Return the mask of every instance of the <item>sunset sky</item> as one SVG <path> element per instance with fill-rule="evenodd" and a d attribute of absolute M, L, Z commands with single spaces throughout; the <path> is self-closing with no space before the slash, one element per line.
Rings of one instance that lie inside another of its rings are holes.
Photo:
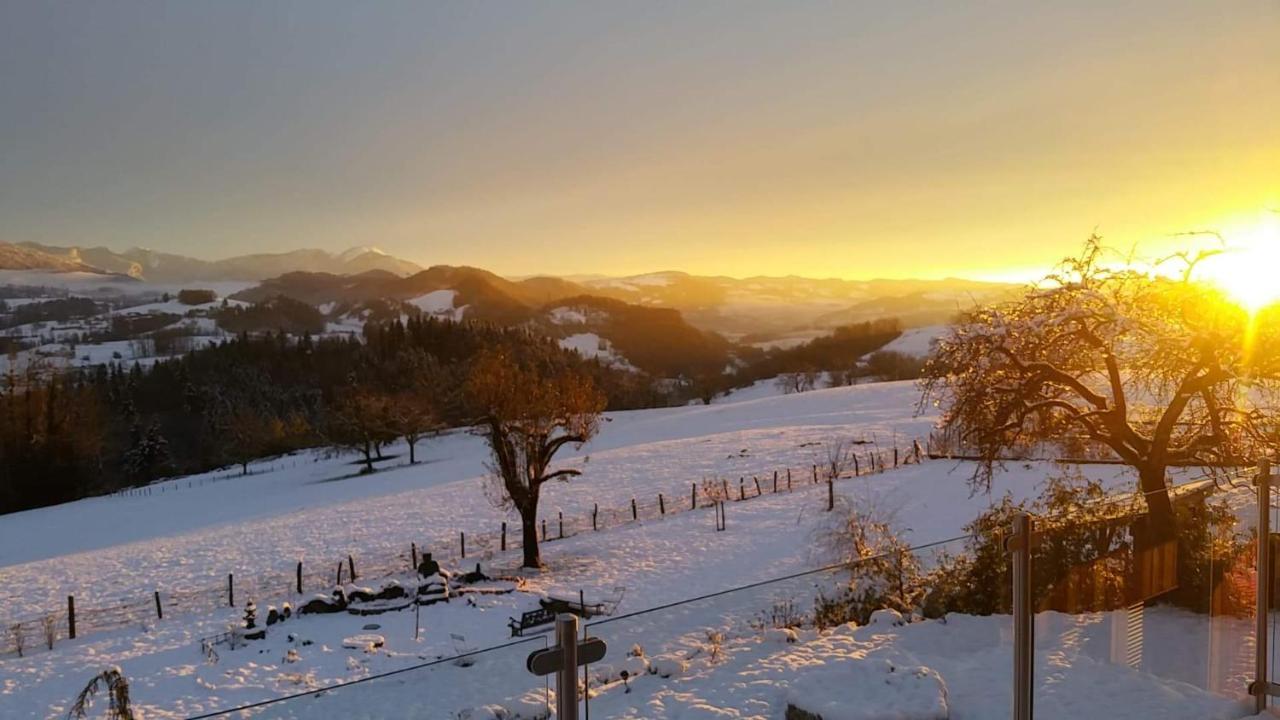
<path fill-rule="evenodd" d="M 0 1 L 0 241 L 152 248 L 210 258 L 250 252 L 373 245 L 422 264 L 473 264 L 504 273 L 626 273 L 676 268 L 701 274 L 869 277 L 1019 277 L 1071 251 L 1094 229 L 1118 245 L 1168 246 L 1174 233 L 1210 227 L 1232 234 L 1280 207 L 1280 4 L 1273 0 L 1064 3 L 710 2 L 405 3 L 281 2 L 62 3 Z"/>

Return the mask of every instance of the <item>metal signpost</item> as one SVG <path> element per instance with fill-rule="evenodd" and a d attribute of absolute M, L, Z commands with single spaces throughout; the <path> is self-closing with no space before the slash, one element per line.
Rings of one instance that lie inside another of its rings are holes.
<path fill-rule="evenodd" d="M 555 624 L 556 646 L 542 650 L 535 651 L 528 656 L 526 664 L 528 670 L 536 676 L 556 675 L 556 717 L 560 720 L 578 720 L 577 667 L 597 662 L 604 658 L 607 648 L 605 642 L 598 638 L 588 638 L 578 641 L 578 617 L 570 613 L 563 613 L 557 616 Z"/>

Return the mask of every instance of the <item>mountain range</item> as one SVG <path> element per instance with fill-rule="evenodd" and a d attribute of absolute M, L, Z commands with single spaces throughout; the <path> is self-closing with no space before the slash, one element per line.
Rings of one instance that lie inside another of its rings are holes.
<path fill-rule="evenodd" d="M 58 271 L 76 270 L 128 276 L 140 280 L 165 284 L 193 282 L 238 281 L 258 281 L 295 271 L 325 272 L 337 274 L 350 274 L 379 270 L 399 275 L 408 275 L 424 269 L 417 264 L 397 258 L 372 247 L 357 247 L 337 254 L 317 249 L 303 249 L 279 253 L 259 253 L 212 261 L 142 248 L 131 248 L 122 252 L 103 247 L 55 246 L 25 242 L 16 244 L 0 243 L 0 269 L 38 269 Z"/>
<path fill-rule="evenodd" d="M 370 247 L 357 247 L 338 254 L 316 249 L 247 255 L 212 261 L 139 248 L 119 252 L 108 248 L 0 243 L 0 271 L 78 272 L 164 285 L 227 281 L 259 283 L 237 294 L 237 299 L 254 302 L 282 295 L 317 306 L 329 303 L 355 305 L 380 300 L 411 302 L 432 293 L 451 290 L 453 307 L 466 309 L 466 317 L 502 323 L 521 323 L 552 302 L 581 297 L 607 298 L 639 307 L 677 309 L 691 325 L 753 343 L 795 339 L 843 325 L 894 316 L 906 327 L 943 323 L 959 311 L 1009 292 L 1011 285 L 959 279 L 925 280 L 866 280 L 816 279 L 795 276 L 734 278 L 723 276 L 701 276 L 673 271 L 618 277 L 550 277 L 507 278 L 479 268 L 441 265 L 425 268 Z"/>

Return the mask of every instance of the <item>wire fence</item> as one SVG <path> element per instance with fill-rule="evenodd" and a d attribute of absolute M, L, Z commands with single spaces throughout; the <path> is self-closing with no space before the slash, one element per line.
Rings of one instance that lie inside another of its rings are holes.
<path fill-rule="evenodd" d="M 543 691 L 538 699 L 549 712 L 552 701 L 544 680 L 532 679 L 524 665 L 524 653 L 548 647 L 550 638 L 542 634 L 481 649 L 467 651 L 375 675 L 194 716 L 186 720 L 206 720 L 225 717 L 288 718 L 295 720 L 341 716 L 352 706 L 365 711 L 376 705 L 380 717 L 435 717 L 450 710 L 432 705 L 433 714 L 424 714 L 410 701 L 385 696 L 390 687 L 380 681 L 406 676 L 407 696 L 432 698 L 434 703 L 446 685 L 464 687 L 469 702 L 479 707 L 498 700 L 513 686 L 525 690 L 532 686 Z M 960 535 L 849 562 L 836 563 L 730 587 L 587 622 L 583 630 L 608 639 L 614 658 L 626 652 L 635 631 L 642 631 L 646 641 L 659 642 L 708 623 L 719 624 L 725 616 L 754 635 L 767 629 L 760 624 L 779 595 L 795 600 L 806 593 L 810 595 L 855 566 L 869 564 L 906 554 L 927 558 L 926 553 L 953 548 L 973 538 L 969 535 Z M 504 664 L 481 678 L 464 678 L 475 662 L 492 654 Z M 716 608 L 719 619 L 704 614 L 683 618 L 681 623 L 670 624 L 672 610 Z M 656 625 L 637 625 L 637 620 L 657 618 Z"/>
<path fill-rule="evenodd" d="M 68 596 L 66 605 L 43 614 L 8 620 L 0 645 L 9 654 L 23 654 L 51 648 L 60 640 L 131 628 L 144 630 L 157 621 L 185 614 L 205 614 L 244 606 L 250 600 L 260 607 L 291 602 L 350 583 L 371 583 L 413 570 L 427 551 L 442 566 L 458 568 L 471 563 L 487 562 L 522 551 L 520 524 L 502 522 L 499 528 L 476 532 L 461 531 L 453 542 L 428 546 L 403 538 L 396 549 L 335 557 L 324 563 L 299 561 L 291 568 L 255 573 L 228 573 L 224 582 L 197 587 L 154 591 L 88 607 L 75 604 L 74 594 Z M 675 496 L 660 492 L 648 497 L 634 497 L 626 504 L 604 506 L 594 503 L 591 512 L 540 518 L 537 530 L 540 543 L 551 543 L 581 535 L 734 503 L 741 503 L 780 493 L 827 491 L 829 503 L 834 499 L 834 481 L 877 474 L 926 459 L 922 442 L 913 439 L 909 445 L 884 448 L 858 440 L 841 444 L 841 449 L 826 462 L 764 470 L 758 474 L 741 474 L 735 478 L 717 477 L 690 481 L 688 492 Z"/>

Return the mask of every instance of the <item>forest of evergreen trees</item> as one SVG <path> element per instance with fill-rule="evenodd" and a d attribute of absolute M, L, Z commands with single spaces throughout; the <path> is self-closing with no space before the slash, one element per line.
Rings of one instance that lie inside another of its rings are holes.
<path fill-rule="evenodd" d="M 310 331 L 324 326 L 318 312 L 304 304 L 279 298 L 245 308 L 223 307 L 217 321 L 242 330 L 236 338 L 145 367 L 120 363 L 56 372 L 36 364 L 0 377 L 0 513 L 47 505 L 151 482 L 158 478 L 238 465 L 246 472 L 250 461 L 307 447 L 327 446 L 353 452 L 370 472 L 390 441 L 405 439 L 413 456 L 419 442 L 439 428 L 469 424 L 474 420 L 460 393 L 471 361 L 482 349 L 499 349 L 551 370 L 571 367 L 587 374 L 606 396 L 610 410 L 663 406 L 699 398 L 705 401 L 733 387 L 784 374 L 832 371 L 832 377 L 867 371 L 858 360 L 898 336 L 901 327 L 893 320 L 854 324 L 795 348 L 765 352 L 737 345 L 738 372 L 723 375 L 729 344 L 705 333 L 622 323 L 619 344 L 663 371 L 655 375 L 612 367 L 561 348 L 555 340 L 528 328 L 412 316 L 402 321 L 396 312 L 371 313 L 362 336 L 313 338 Z M 173 317 L 121 317 L 120 323 L 160 323 Z M 112 335 L 130 336 L 148 328 L 112 326 Z M 151 333 L 154 343 L 182 340 Z M 263 333 L 263 325 L 284 328 Z"/>
<path fill-rule="evenodd" d="M 484 348 L 498 348 L 545 364 L 572 365 L 587 373 L 606 394 L 611 410 L 660 405 L 673 400 L 659 393 L 649 376 L 612 369 L 560 348 L 554 341 L 522 330 L 425 318 L 366 324 L 365 338 L 298 338 L 279 333 L 240 337 L 145 368 L 115 364 L 55 373 L 36 365 L 3 378 L 0 410 L 0 513 L 36 507 L 145 483 L 160 477 L 246 463 L 256 458 L 312 446 L 333 446 L 377 453 L 385 442 L 398 437 L 420 438 L 438 427 L 468 423 L 469 417 L 460 392 L 468 361 Z"/>

